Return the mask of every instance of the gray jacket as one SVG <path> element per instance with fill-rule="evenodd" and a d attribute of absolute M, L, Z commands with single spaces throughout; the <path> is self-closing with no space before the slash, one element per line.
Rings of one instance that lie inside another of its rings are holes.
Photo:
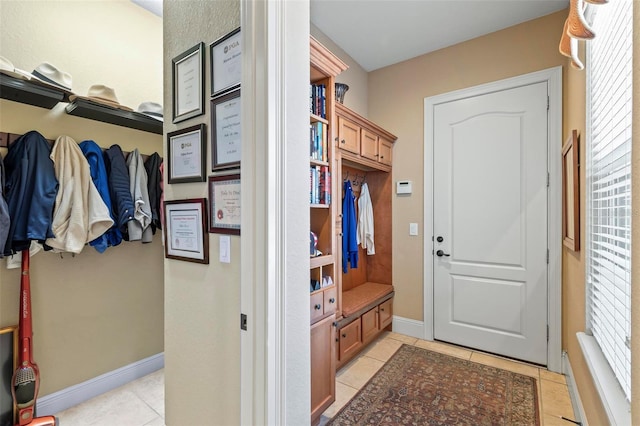
<path fill-rule="evenodd" d="M 3 256 L 4 250 L 10 227 L 10 219 L 7 202 L 4 197 L 5 177 L 4 163 L 0 154 L 0 258 L 4 257 Z"/>

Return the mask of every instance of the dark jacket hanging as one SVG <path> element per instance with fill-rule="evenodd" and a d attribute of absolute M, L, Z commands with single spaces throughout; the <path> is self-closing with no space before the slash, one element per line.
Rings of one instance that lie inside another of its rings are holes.
<path fill-rule="evenodd" d="M 5 178 L 3 158 L 0 154 L 0 258 L 3 258 L 5 245 L 9 231 L 10 225 L 10 217 L 7 203 L 4 197 Z"/>
<path fill-rule="evenodd" d="M 5 162 L 7 179 L 6 188 L 6 196 L 11 222 L 4 251 L 6 256 L 29 248 L 32 239 L 43 243 L 48 238 L 56 238 L 51 229 L 53 209 L 58 188 L 53 162 L 50 158 L 51 147 L 45 138 L 39 133 L 35 131 L 30 131 L 19 138 L 10 146 Z"/>
<path fill-rule="evenodd" d="M 347 273 L 348 264 L 350 264 L 351 268 L 358 268 L 358 257 L 357 226 L 355 211 L 355 197 L 352 191 L 351 182 L 348 180 L 344 182 L 344 187 L 343 212 L 342 233 L 343 231 L 342 250 L 343 256 L 342 260 L 343 272 Z"/>
<path fill-rule="evenodd" d="M 151 227 L 154 234 L 155 234 L 156 229 L 162 229 L 160 219 L 160 201 L 162 192 L 161 185 L 161 181 L 160 164 L 162 163 L 162 159 L 157 152 L 149 156 L 144 164 L 148 177 L 148 192 L 152 216 Z"/>
<path fill-rule="evenodd" d="M 127 229 L 127 223 L 134 218 L 134 208 L 133 201 L 130 190 L 130 184 L 128 168 L 126 164 L 124 154 L 119 145 L 113 145 L 105 151 L 104 158 L 107 171 L 112 207 L 112 211 L 115 224 L 120 230 L 125 240 L 128 240 Z"/>

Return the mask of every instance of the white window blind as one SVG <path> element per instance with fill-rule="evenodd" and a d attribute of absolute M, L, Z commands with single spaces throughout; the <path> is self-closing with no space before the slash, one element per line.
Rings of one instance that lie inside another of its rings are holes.
<path fill-rule="evenodd" d="M 588 110 L 587 167 L 587 230 L 586 265 L 588 304 L 588 325 L 628 399 L 631 397 L 631 354 L 630 347 L 631 325 L 631 135 L 632 111 L 632 0 L 617 0 L 597 7 L 597 13 L 594 18 L 593 26 L 596 37 L 588 43 L 587 105 Z"/>

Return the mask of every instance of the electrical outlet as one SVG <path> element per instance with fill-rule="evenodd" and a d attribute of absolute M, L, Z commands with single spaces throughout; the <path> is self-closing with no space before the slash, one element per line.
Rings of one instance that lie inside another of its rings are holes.
<path fill-rule="evenodd" d="M 418 224 L 416 223 L 410 223 L 409 230 L 409 235 L 413 236 L 417 236 L 418 234 Z"/>

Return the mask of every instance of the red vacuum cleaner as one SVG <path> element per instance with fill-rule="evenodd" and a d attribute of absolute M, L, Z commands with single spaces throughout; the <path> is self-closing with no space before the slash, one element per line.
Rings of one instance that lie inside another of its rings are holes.
<path fill-rule="evenodd" d="M 33 360 L 31 299 L 30 290 L 29 265 L 29 250 L 22 250 L 21 286 L 20 295 L 19 340 L 20 364 L 14 373 L 12 380 L 12 396 L 18 412 L 18 422 L 15 426 L 58 426 L 57 418 L 53 416 L 35 417 L 35 404 L 39 388 L 39 371 L 37 365 Z"/>

